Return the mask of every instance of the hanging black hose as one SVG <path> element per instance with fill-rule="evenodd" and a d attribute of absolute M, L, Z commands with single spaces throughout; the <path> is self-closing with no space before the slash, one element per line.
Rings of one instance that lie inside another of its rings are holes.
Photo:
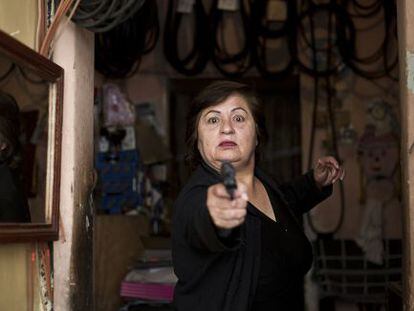
<path fill-rule="evenodd" d="M 333 154 L 337 160 L 341 163 L 337 143 L 336 128 L 335 115 L 333 110 L 332 101 L 332 97 L 333 97 L 330 78 L 329 74 L 324 76 L 325 82 L 325 90 L 327 94 L 327 100 L 328 114 L 331 134 L 332 136 L 332 144 Z M 319 75 L 314 75 L 314 98 L 311 132 L 308 159 L 308 169 L 311 169 L 313 162 L 313 158 L 316 127 L 316 119 L 318 111 L 319 93 Z M 340 213 L 338 221 L 334 228 L 329 231 L 321 231 L 316 228 L 309 212 L 307 215 L 308 223 L 311 229 L 320 236 L 333 236 L 333 234 L 337 233 L 342 225 L 344 219 L 345 205 L 345 194 L 343 182 L 340 180 Z M 311 31 L 311 44 L 313 52 L 312 59 L 313 68 L 316 68 L 318 61 L 316 51 L 316 45 L 315 32 L 314 17 L 312 14 L 309 18 Z M 332 33 L 333 23 L 332 19 L 337 15 L 331 13 L 335 12 L 330 10 L 328 17 L 328 23 L 327 46 L 330 47 L 334 45 L 328 41 L 332 40 Z M 326 68 L 330 68 L 332 61 L 332 48 L 328 48 L 326 51 Z"/>
<path fill-rule="evenodd" d="M 342 164 L 339 153 L 337 141 L 336 122 L 332 101 L 333 96 L 332 92 L 331 81 L 331 77 L 326 75 L 325 79 L 326 81 L 325 85 L 325 89 L 327 94 L 327 98 L 328 116 L 332 138 L 333 156 Z M 345 196 L 344 185 L 341 179 L 339 182 L 340 194 L 340 214 L 339 219 L 337 224 L 334 228 L 330 233 L 331 234 L 337 233 L 342 225 L 344 219 L 345 207 Z M 330 34 L 332 31 L 332 20 L 333 16 L 329 14 L 328 25 L 328 39 L 332 36 Z M 327 50 L 327 67 L 328 69 L 332 61 L 332 49 Z"/>
<path fill-rule="evenodd" d="M 287 6 L 287 17 L 284 23 L 269 21 L 266 16 L 269 0 L 253 1 L 251 5 L 251 17 L 253 29 L 252 50 L 252 56 L 256 67 L 259 72 L 264 78 L 272 80 L 278 80 L 284 78 L 292 73 L 296 62 L 296 57 L 297 53 L 296 48 L 296 30 L 297 16 L 296 1 L 285 1 L 285 5 Z M 275 70 L 270 70 L 268 55 L 268 41 L 284 40 L 288 43 L 286 47 L 288 52 L 286 54 L 288 59 L 287 63 L 283 68 Z"/>
<path fill-rule="evenodd" d="M 394 36 L 394 41 L 397 45 L 398 41 L 397 30 L 397 22 L 396 18 L 397 14 L 397 9 L 395 1 L 385 1 L 384 4 L 384 11 L 388 13 L 385 14 L 385 30 L 387 33 L 387 39 L 386 43 L 383 47 L 383 64 L 385 71 L 386 76 L 395 81 L 399 81 L 398 77 L 395 77 L 391 74 L 398 65 L 399 61 L 398 56 L 398 49 L 396 49 L 390 45 L 391 37 Z M 389 50 L 393 50 L 395 54 L 394 61 L 389 62 Z"/>
<path fill-rule="evenodd" d="M 104 32 L 109 31 L 127 20 L 137 12 L 143 5 L 146 0 L 81 0 L 72 19 L 76 24 L 93 32 Z M 55 0 L 55 7 L 62 1 L 60 0 Z"/>
<path fill-rule="evenodd" d="M 145 1 L 144 5 L 130 18 L 110 31 L 103 33 L 96 34 L 95 41 L 95 68 L 104 75 L 111 78 L 123 78 L 132 74 L 136 71 L 139 66 L 142 56 L 153 50 L 158 40 L 159 34 L 158 9 L 156 1 Z"/>
<path fill-rule="evenodd" d="M 357 1 L 356 0 L 349 2 L 348 0 L 345 5 L 354 4 L 354 9 L 357 8 L 367 10 L 363 15 L 356 14 L 352 14 L 349 16 L 368 18 L 378 14 L 378 6 L 382 10 L 384 17 L 384 37 L 378 48 L 370 55 L 363 57 L 357 56 L 356 37 L 355 25 L 353 29 L 354 36 L 347 36 L 346 31 L 338 32 L 338 41 L 337 43 L 344 63 L 357 74 L 370 80 L 382 78 L 387 76 L 391 78 L 391 73 L 396 67 L 398 63 L 398 56 L 397 52 L 391 63 L 388 59 L 390 47 L 390 39 L 396 28 L 396 13 L 394 0 L 378 0 L 374 2 L 369 6 L 363 6 Z M 366 69 L 375 66 L 381 66 L 381 68 L 376 69 Z"/>
<path fill-rule="evenodd" d="M 299 15 L 298 22 L 298 44 L 302 43 L 308 52 L 306 54 L 302 49 L 300 52 L 297 59 L 298 66 L 301 71 L 313 77 L 325 77 L 337 73 L 342 66 L 343 62 L 339 54 L 339 49 L 337 52 L 337 59 L 335 64 L 332 60 L 329 64 L 325 64 L 324 68 L 319 69 L 318 62 L 318 55 L 324 55 L 332 54 L 334 49 L 337 49 L 338 40 L 343 37 L 348 37 L 350 42 L 354 42 L 355 36 L 354 26 L 346 11 L 340 6 L 332 2 L 327 4 L 315 5 L 311 4 L 308 8 Z M 324 15 L 325 15 L 329 18 L 333 17 L 335 22 L 336 35 L 335 40 L 333 39 L 334 35 L 333 31 L 329 31 L 329 38 L 326 39 L 325 47 L 318 47 L 316 43 L 314 19 Z M 310 42 L 308 36 L 313 36 L 313 42 Z M 306 27 L 305 22 L 309 20 L 310 26 Z M 307 55 L 310 56 L 308 60 L 302 58 Z M 305 32 L 307 28 L 309 31 Z M 316 57 L 316 63 L 314 60 Z"/>
<path fill-rule="evenodd" d="M 185 13 L 177 12 L 178 0 L 169 0 L 168 9 L 165 23 L 164 34 L 164 54 L 167 60 L 174 69 L 185 75 L 192 76 L 202 72 L 206 66 L 210 56 L 211 46 L 211 35 L 208 28 L 209 18 L 205 11 L 202 0 L 195 0 L 195 1 L 192 13 Z M 180 27 L 184 15 L 191 15 L 194 21 L 193 34 L 193 44 L 189 52 L 184 56 L 179 56 L 179 47 L 182 46 L 180 39 Z"/>
<path fill-rule="evenodd" d="M 246 8 L 246 4 L 245 1 L 240 1 L 240 9 L 236 12 L 226 14 L 240 15 L 241 23 L 241 29 L 244 36 L 244 43 L 240 50 L 232 54 L 227 50 L 226 45 L 224 26 L 224 22 L 225 14 L 222 10 L 218 8 L 218 0 L 214 0 L 210 15 L 211 17 L 211 33 L 215 36 L 213 41 L 214 45 L 212 53 L 212 60 L 217 69 L 225 76 L 230 78 L 241 77 L 251 66 L 251 55 L 250 51 L 252 43 L 251 43 L 249 8 Z M 232 42 L 231 38 L 229 41 Z"/>
<path fill-rule="evenodd" d="M 311 127 L 310 140 L 308 156 L 308 170 L 312 169 L 313 161 L 313 153 L 315 141 L 316 127 L 316 122 L 318 109 L 319 97 L 319 75 L 315 74 L 317 75 L 313 75 L 313 105 L 312 120 Z M 311 32 L 310 30 L 311 38 L 311 46 L 313 51 L 317 50 L 316 49 L 316 42 L 314 30 L 314 23 L 313 16 L 310 16 L 310 24 Z M 312 62 L 313 68 L 317 68 L 317 62 L 318 62 L 316 53 L 312 53 Z M 312 225 L 311 221 L 309 221 L 312 229 L 315 229 Z M 308 213 L 308 220 L 310 216 Z"/>
<path fill-rule="evenodd" d="M 354 11 L 355 11 L 355 14 L 349 13 L 351 17 L 369 18 L 381 12 L 382 6 L 382 0 L 375 0 L 368 4 L 362 4 L 357 0 L 347 0 L 345 3 L 345 7 L 352 6 Z"/>
<path fill-rule="evenodd" d="M 256 1 L 249 0 L 240 2 L 240 12 L 243 34 L 245 39 L 244 44 L 238 51 L 230 54 L 226 46 L 226 41 L 223 37 L 224 16 L 222 11 L 217 8 L 217 0 L 213 2 L 213 7 L 210 18 L 212 31 L 207 31 L 208 18 L 201 0 L 195 0 L 194 10 L 191 15 L 194 19 L 194 37 L 192 47 L 186 55 L 179 55 L 179 47 L 184 46 L 179 42 L 180 28 L 184 14 L 176 12 L 177 0 L 173 0 L 169 2 L 166 21 L 164 41 L 164 53 L 168 61 L 177 71 L 186 75 L 194 75 L 203 71 L 210 57 L 217 68 L 222 74 L 228 77 L 236 77 L 240 76 L 249 69 L 250 64 L 254 64 L 259 72 L 264 78 L 273 80 L 283 78 L 292 73 L 295 68 L 309 75 L 324 77 L 336 74 L 346 66 L 352 69 L 356 74 L 372 80 L 386 76 L 395 79 L 391 74 L 398 64 L 398 59 L 396 54 L 392 57 L 391 45 L 393 36 L 396 32 L 396 19 L 395 0 L 373 0 L 365 3 L 360 0 L 340 0 L 319 4 L 314 0 L 300 1 L 301 15 L 297 16 L 297 2 L 285 0 L 287 12 L 287 18 L 284 22 L 270 21 L 267 17 L 270 0 Z M 362 29 L 356 29 L 354 19 L 367 19 L 379 16 L 383 11 L 385 32 L 383 43 L 372 54 L 365 56 L 358 55 L 356 47 L 356 40 L 358 33 Z M 303 43 L 299 48 L 312 49 L 305 23 L 310 19 L 320 15 L 332 15 L 333 29 L 331 43 L 326 46 L 315 45 L 310 53 L 303 53 L 303 50 L 297 51 L 297 43 Z M 320 66 L 321 62 L 317 61 L 316 67 L 312 66 L 311 55 L 306 60 L 306 54 L 327 55 L 328 52 L 333 54 L 329 67 Z M 273 43 L 281 43 L 277 53 L 287 51 L 279 58 L 283 59 L 280 63 L 271 48 Z M 247 45 L 251 46 L 250 57 L 246 49 Z M 250 6 L 250 17 L 248 11 L 245 6 Z M 375 65 L 382 67 L 372 69 Z"/>

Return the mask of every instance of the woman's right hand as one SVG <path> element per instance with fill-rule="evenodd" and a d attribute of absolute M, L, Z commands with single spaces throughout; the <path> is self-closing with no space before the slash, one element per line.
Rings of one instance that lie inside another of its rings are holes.
<path fill-rule="evenodd" d="M 238 187 L 233 196 L 233 200 L 231 200 L 230 196 L 227 192 L 225 186 L 221 183 L 210 186 L 207 193 L 207 207 L 214 224 L 218 229 L 231 229 L 240 225 L 243 223 L 246 215 L 248 198 L 245 185 L 239 182 Z"/>

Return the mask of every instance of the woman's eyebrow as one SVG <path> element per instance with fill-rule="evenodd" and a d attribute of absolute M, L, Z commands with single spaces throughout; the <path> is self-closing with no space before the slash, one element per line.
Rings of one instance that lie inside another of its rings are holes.
<path fill-rule="evenodd" d="M 247 110 L 241 107 L 237 107 L 231 110 L 232 112 L 238 110 L 242 110 L 247 114 L 248 113 Z"/>
<path fill-rule="evenodd" d="M 233 112 L 237 110 L 241 110 L 245 112 L 247 114 L 248 114 L 247 110 L 242 107 L 236 107 L 232 109 L 231 112 Z M 213 109 L 208 111 L 204 114 L 205 116 L 211 113 L 214 113 L 221 114 L 221 112 L 217 110 L 216 110 Z"/>
<path fill-rule="evenodd" d="M 220 114 L 222 112 L 215 110 L 211 110 L 207 111 L 204 115 L 207 115 L 211 113 L 216 113 Z"/>

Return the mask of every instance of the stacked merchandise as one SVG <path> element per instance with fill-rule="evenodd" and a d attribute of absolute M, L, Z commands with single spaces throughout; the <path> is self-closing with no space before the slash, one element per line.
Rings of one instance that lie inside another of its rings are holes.
<path fill-rule="evenodd" d="M 105 84 L 102 88 L 101 96 L 97 96 L 99 99 L 98 104 L 102 126 L 96 129 L 99 142 L 95 159 L 95 165 L 99 178 L 99 186 L 98 205 L 101 212 L 112 214 L 127 213 L 128 211 L 135 210 L 143 205 L 143 200 L 142 161 L 136 144 L 135 127 L 135 116 L 126 97 L 120 90 L 118 86 L 111 84 Z"/>
<path fill-rule="evenodd" d="M 140 194 L 139 184 L 137 181 L 139 177 L 139 155 L 137 149 L 131 150 L 119 151 L 115 156 L 105 152 L 101 152 L 97 154 L 95 165 L 99 173 L 101 193 L 101 200 L 100 209 L 110 214 L 117 214 L 134 209 L 138 206 L 142 205 L 142 197 Z"/>
<path fill-rule="evenodd" d="M 173 297 L 174 289 L 177 279 L 173 271 L 171 256 L 171 250 L 167 248 L 160 248 L 156 249 L 146 249 L 143 255 L 137 263 L 127 274 L 121 284 L 120 296 L 129 303 L 120 310 L 131 310 L 132 307 L 141 306 L 152 306 L 163 307 L 169 310 Z"/>
<path fill-rule="evenodd" d="M 127 97 L 116 84 L 108 83 L 96 90 L 95 98 L 95 138 L 98 143 L 96 147 L 95 165 L 98 175 L 98 186 L 96 190 L 96 200 L 99 212 L 110 214 L 124 214 L 133 215 L 142 214 L 149 217 L 152 234 L 157 235 L 166 234 L 166 213 L 163 193 L 168 190 L 166 162 L 170 157 L 170 153 L 163 139 L 165 135 L 157 121 L 154 108 L 152 103 L 143 103 L 131 104 Z"/>

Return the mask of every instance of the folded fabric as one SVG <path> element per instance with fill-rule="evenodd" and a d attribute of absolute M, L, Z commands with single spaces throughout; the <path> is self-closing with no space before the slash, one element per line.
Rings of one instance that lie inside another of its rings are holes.
<path fill-rule="evenodd" d="M 359 234 L 356 239 L 356 243 L 361 247 L 367 260 L 379 265 L 382 265 L 383 261 L 383 255 L 384 249 L 382 239 L 383 241 L 383 221 L 382 217 L 383 211 L 383 205 L 381 201 L 371 198 L 367 200 Z"/>

